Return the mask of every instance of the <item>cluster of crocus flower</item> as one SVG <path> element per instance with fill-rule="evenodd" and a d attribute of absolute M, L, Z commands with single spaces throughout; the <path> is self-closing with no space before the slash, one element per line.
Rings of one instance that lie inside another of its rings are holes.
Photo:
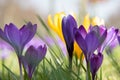
<path fill-rule="evenodd" d="M 63 12 L 58 12 L 60 13 L 56 13 L 53 18 L 53 21 L 51 15 L 48 15 L 48 24 L 51 29 L 55 32 L 57 33 L 57 34 L 61 39 L 64 43 L 65 43 L 65 42 L 62 32 L 62 20 L 65 15 L 67 15 Z M 94 26 L 96 25 L 100 26 L 98 25 L 104 25 L 104 20 L 97 17 L 95 17 L 91 19 L 90 18 L 88 13 L 84 18 L 83 23 L 83 25 L 87 32 L 88 30 L 90 25 Z M 73 52 L 76 56 L 77 54 L 77 58 L 80 59 L 82 52 L 82 51 L 76 42 L 76 40 L 73 45 L 74 45 L 74 49 Z M 76 16 L 74 15 L 73 15 L 74 17 Z"/>
<path fill-rule="evenodd" d="M 25 25 L 23 25 L 23 27 L 19 29 L 12 23 L 11 22 L 8 26 L 6 23 L 4 30 L 4 32 L 1 28 L 0 31 L 0 38 L 2 39 L 11 45 L 14 49 L 17 55 L 19 63 L 20 69 L 21 80 L 23 79 L 22 72 L 22 64 L 23 64 L 26 71 L 29 77 L 32 78 L 32 75 L 35 69 L 35 68 L 38 64 L 44 57 L 46 53 L 47 48 L 45 47 L 47 46 L 42 47 L 41 45 L 37 48 L 36 48 L 31 45 L 27 50 L 24 56 L 23 55 L 23 50 L 25 46 L 34 36 L 36 32 L 37 26 L 35 23 L 34 25 L 30 22 Z"/>
<path fill-rule="evenodd" d="M 76 24 L 75 18 L 68 16 L 70 17 L 65 17 L 65 13 L 63 12 L 59 12 L 61 13 L 56 13 L 53 20 L 54 20 L 54 22 L 52 21 L 51 16 L 50 14 L 48 17 L 48 24 L 51 29 L 57 33 L 60 38 L 61 38 L 64 43 L 66 43 L 67 50 L 69 54 L 69 57 L 70 65 L 72 64 L 72 60 L 73 54 L 77 55 L 78 60 L 79 59 L 84 55 L 80 55 L 82 54 L 82 50 L 81 49 L 77 43 L 73 38 L 73 33 L 72 28 L 77 27 L 77 22 Z M 90 20 L 89 14 L 87 14 L 84 19 L 83 24 L 84 27 L 87 32 L 88 30 L 90 25 L 94 26 L 96 25 L 100 26 L 98 25 L 104 25 L 104 20 L 102 19 L 97 18 L 99 17 L 95 17 L 91 19 Z M 71 35 L 72 37 L 70 37 Z"/>
<path fill-rule="evenodd" d="M 114 42 L 116 35 L 117 37 L 118 30 L 113 27 L 108 30 L 107 29 L 106 27 L 102 25 L 101 26 L 95 25 L 97 26 L 93 26 L 89 25 L 89 28 L 87 32 L 85 28 L 82 24 L 78 29 L 77 26 L 76 22 L 73 16 L 69 15 L 67 17 L 63 17 L 62 22 L 62 30 L 63 34 L 66 44 L 70 59 L 72 59 L 73 49 L 74 51 L 73 43 L 74 45 L 74 40 L 75 40 L 81 49 L 84 54 L 87 65 L 87 75 L 86 79 L 89 80 L 91 80 L 90 71 L 92 74 L 92 80 L 96 79 L 95 78 L 96 73 L 101 65 L 103 60 L 103 51 L 107 45 L 108 46 L 113 40 Z"/>

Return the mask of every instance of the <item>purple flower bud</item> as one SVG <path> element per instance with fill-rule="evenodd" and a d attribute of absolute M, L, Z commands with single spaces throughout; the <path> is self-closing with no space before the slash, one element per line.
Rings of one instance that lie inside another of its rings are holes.
<path fill-rule="evenodd" d="M 77 25 L 77 24 L 74 18 L 70 15 L 66 16 L 68 17 L 63 17 L 62 22 L 62 31 L 63 35 L 66 45 L 69 56 L 69 57 L 71 60 L 73 55 L 74 45 L 73 47 L 74 41 L 73 28 L 78 26 Z"/>
<path fill-rule="evenodd" d="M 94 80 L 96 73 L 100 67 L 102 63 L 103 59 L 103 55 L 100 53 L 97 54 L 97 55 L 93 53 L 90 58 L 90 68 L 92 75 L 93 80 Z"/>
<path fill-rule="evenodd" d="M 29 78 L 32 78 L 33 73 L 35 70 L 36 66 L 38 66 L 38 65 L 43 58 L 45 57 L 47 49 L 46 45 L 45 44 L 43 48 L 40 44 L 40 46 L 36 48 L 34 46 L 30 46 L 27 50 L 25 54 L 26 55 L 21 57 L 23 58 L 21 59 L 24 67 L 27 73 Z"/>

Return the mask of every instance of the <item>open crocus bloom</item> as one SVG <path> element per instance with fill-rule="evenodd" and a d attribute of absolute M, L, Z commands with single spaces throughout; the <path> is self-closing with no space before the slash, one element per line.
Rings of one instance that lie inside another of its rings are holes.
<path fill-rule="evenodd" d="M 29 78 L 32 78 L 33 73 L 35 70 L 36 66 L 38 66 L 38 65 L 43 58 L 45 57 L 47 49 L 46 45 L 45 44 L 42 48 L 41 44 L 39 47 L 35 48 L 34 46 L 30 46 L 27 50 L 24 57 L 23 55 L 22 58 L 22 62 L 25 69 L 27 73 Z"/>
<path fill-rule="evenodd" d="M 98 53 L 96 56 L 94 53 L 103 43 L 104 42 L 107 35 L 107 30 L 101 31 L 100 27 L 99 26 L 91 27 L 91 28 L 88 33 L 86 31 L 84 27 L 82 26 L 80 26 L 79 29 L 75 28 L 74 27 L 74 31 L 75 39 L 78 44 L 82 50 L 85 56 L 86 61 L 87 65 L 88 66 L 90 62 L 90 72 L 91 70 L 93 80 L 94 80 L 95 76 L 96 73 L 101 65 L 103 60 L 103 56 L 102 53 L 98 52 Z"/>
<path fill-rule="evenodd" d="M 11 22 L 8 26 L 6 23 L 4 30 L 4 32 L 1 28 L 0 31 L 0 38 L 1 38 L 10 44 L 15 50 L 18 56 L 21 56 L 24 46 L 32 39 L 36 32 L 37 25 L 35 23 L 33 26 L 31 22 L 30 22 L 28 23 L 26 24 L 28 25 L 23 25 L 23 27 L 19 29 L 13 24 Z"/>
<path fill-rule="evenodd" d="M 94 52 L 97 48 L 101 46 L 105 39 L 107 35 L 107 31 L 106 29 L 102 35 L 97 35 L 99 34 L 98 31 L 100 28 L 96 26 L 97 27 L 92 27 L 92 29 L 87 33 L 84 27 L 82 26 L 80 26 L 79 29 L 75 28 L 74 27 L 74 31 L 75 39 L 78 44 L 82 50 L 84 54 L 86 57 L 86 59 L 89 59 L 92 53 L 94 53 Z"/>

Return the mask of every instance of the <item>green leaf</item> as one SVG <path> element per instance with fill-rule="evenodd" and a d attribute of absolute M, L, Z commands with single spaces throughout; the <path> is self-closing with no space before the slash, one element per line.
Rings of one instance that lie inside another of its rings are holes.
<path fill-rule="evenodd" d="M 7 66 L 3 64 L 2 66 L 4 66 L 4 67 L 12 76 L 15 80 L 18 80 L 16 76 Z"/>

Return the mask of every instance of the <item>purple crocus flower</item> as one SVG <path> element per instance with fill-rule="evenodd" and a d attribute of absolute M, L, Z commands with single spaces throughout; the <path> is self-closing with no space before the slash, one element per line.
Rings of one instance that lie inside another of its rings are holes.
<path fill-rule="evenodd" d="M 38 65 L 43 58 L 45 57 L 47 49 L 46 45 L 45 44 L 43 48 L 41 45 L 36 48 L 34 46 L 30 46 L 27 50 L 24 57 L 23 55 L 22 58 L 22 62 L 25 69 L 27 73 L 29 78 L 31 79 L 34 71 L 35 71 L 36 66 L 38 66 Z"/>
<path fill-rule="evenodd" d="M 21 58 L 24 47 L 33 37 L 35 35 L 37 26 L 35 23 L 33 26 L 31 22 L 30 22 L 28 23 L 26 24 L 28 25 L 23 25 L 23 27 L 19 29 L 12 23 L 11 22 L 8 26 L 6 23 L 4 30 L 4 32 L 0 27 L 0 38 L 9 43 L 14 49 L 17 55 L 19 63 L 20 70 L 20 74 L 21 80 L 22 80 L 23 76 L 22 75 L 22 71 Z"/>
<path fill-rule="evenodd" d="M 98 35 L 99 33 L 98 34 L 98 29 L 100 29 L 98 26 L 94 27 L 87 33 L 84 27 L 82 26 L 80 26 L 79 29 L 75 28 L 74 27 L 74 31 L 75 39 L 76 41 L 82 50 L 86 58 L 86 60 L 90 60 L 89 59 L 92 53 L 94 53 L 95 50 L 101 45 L 102 45 L 102 44 L 104 41 L 107 35 L 107 30 L 104 31 L 102 35 Z"/>
<path fill-rule="evenodd" d="M 72 63 L 72 58 L 73 54 L 74 46 L 73 47 L 74 41 L 73 28 L 77 27 L 77 24 L 74 18 L 70 15 L 66 16 L 68 17 L 63 17 L 62 22 L 62 31 L 63 35 L 66 45 L 69 56 L 69 58 L 70 66 Z"/>
<path fill-rule="evenodd" d="M 94 80 L 95 75 L 97 71 L 101 65 L 102 64 L 103 56 L 102 54 L 98 52 L 98 54 L 96 55 L 94 54 L 95 50 L 96 50 L 101 46 L 105 39 L 107 35 L 107 30 L 103 31 L 101 32 L 103 33 L 100 33 L 101 29 L 100 30 L 99 26 L 92 27 L 88 32 L 88 34 L 86 31 L 84 27 L 82 26 L 80 26 L 79 29 L 75 28 L 74 27 L 74 31 L 75 39 L 78 44 L 82 50 L 85 56 L 86 61 L 87 65 L 87 78 L 88 80 L 89 72 L 88 74 L 89 70 L 88 72 L 89 68 L 89 64 L 90 66 L 90 70 L 92 74 L 92 79 Z"/>
<path fill-rule="evenodd" d="M 103 55 L 100 53 L 97 54 L 97 55 L 93 53 L 90 58 L 90 68 L 92 75 L 92 79 L 94 80 L 95 78 L 96 73 L 101 65 L 103 60 Z"/>
<path fill-rule="evenodd" d="M 26 26 L 25 24 L 22 28 L 18 29 L 13 23 L 10 23 L 8 26 L 6 23 L 4 30 L 4 32 L 1 28 L 0 31 L 0 38 L 1 38 L 10 44 L 15 50 L 18 56 L 21 56 L 24 46 L 32 39 L 36 32 L 37 25 L 35 23 L 33 26 L 31 22 L 29 22 L 29 24 L 28 22 Z"/>
<path fill-rule="evenodd" d="M 106 46 L 107 47 L 108 46 L 112 43 L 112 41 L 113 43 L 116 38 L 119 30 L 114 28 L 115 27 L 111 27 L 111 28 L 107 30 L 107 37 L 106 38 L 104 42 L 98 50 L 98 52 L 101 52 L 102 53 Z M 103 27 L 101 27 L 100 25 L 100 29 L 104 30 L 103 31 L 107 29 L 102 29 L 106 27 L 101 26 Z"/>

